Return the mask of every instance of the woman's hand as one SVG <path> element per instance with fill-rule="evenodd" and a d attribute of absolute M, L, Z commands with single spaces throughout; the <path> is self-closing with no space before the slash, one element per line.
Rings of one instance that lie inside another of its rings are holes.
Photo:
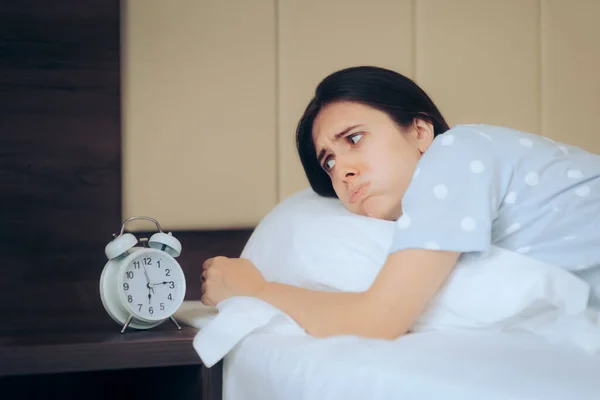
<path fill-rule="evenodd" d="M 203 282 L 201 289 L 201 302 L 208 306 L 214 306 L 225 299 L 236 296 L 254 296 L 266 286 L 266 281 L 259 271 L 250 260 L 242 258 L 230 258 L 218 256 L 207 260 L 203 264 L 202 278 Z"/>

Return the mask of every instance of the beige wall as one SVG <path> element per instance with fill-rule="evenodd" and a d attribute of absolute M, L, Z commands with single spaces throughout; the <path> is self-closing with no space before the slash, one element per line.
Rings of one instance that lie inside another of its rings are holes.
<path fill-rule="evenodd" d="M 129 0 L 124 3 L 123 34 L 123 194 L 124 216 L 151 215 L 169 229 L 252 227 L 281 199 L 307 186 L 294 146 L 294 128 L 317 83 L 330 72 L 352 65 L 371 64 L 394 69 L 416 80 L 432 97 L 451 124 L 479 122 L 504 125 L 544 135 L 600 152 L 600 4 L 598 0 L 281 0 L 168 0 Z"/>

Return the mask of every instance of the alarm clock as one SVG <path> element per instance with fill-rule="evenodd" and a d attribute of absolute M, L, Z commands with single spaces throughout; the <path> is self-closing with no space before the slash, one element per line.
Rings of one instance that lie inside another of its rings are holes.
<path fill-rule="evenodd" d="M 181 252 L 181 243 L 170 233 L 164 233 L 157 220 L 149 217 L 131 217 L 124 221 L 119 235 L 113 234 L 114 239 L 105 246 L 105 254 L 108 260 L 102 271 L 99 284 L 100 295 L 104 308 L 111 318 L 122 326 L 121 334 L 129 327 L 140 330 L 153 328 L 168 320 L 172 321 L 178 330 L 182 329 L 173 316 L 184 300 L 186 289 L 186 282 L 182 268 L 175 259 Z M 131 233 L 125 233 L 125 225 L 134 220 L 148 220 L 154 222 L 158 231 L 149 238 L 137 238 Z"/>

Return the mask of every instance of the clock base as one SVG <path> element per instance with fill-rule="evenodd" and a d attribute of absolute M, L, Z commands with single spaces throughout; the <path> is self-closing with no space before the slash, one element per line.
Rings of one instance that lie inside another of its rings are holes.
<path fill-rule="evenodd" d="M 170 319 L 177 328 L 177 330 L 181 330 L 182 329 L 181 327 L 173 316 L 171 316 Z"/>
<path fill-rule="evenodd" d="M 124 324 L 122 328 L 121 333 L 123 334 L 127 328 L 130 324 L 133 318 L 133 315 L 130 315 Z M 169 318 L 177 328 L 177 330 L 181 330 L 182 329 L 181 327 L 173 316 L 169 317 Z"/>

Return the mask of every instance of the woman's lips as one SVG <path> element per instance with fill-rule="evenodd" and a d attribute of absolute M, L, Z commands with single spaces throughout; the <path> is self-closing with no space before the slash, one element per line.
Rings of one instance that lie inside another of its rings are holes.
<path fill-rule="evenodd" d="M 350 198 L 350 203 L 352 204 L 356 202 L 367 193 L 367 184 L 363 184 L 358 187 L 353 193 Z"/>

